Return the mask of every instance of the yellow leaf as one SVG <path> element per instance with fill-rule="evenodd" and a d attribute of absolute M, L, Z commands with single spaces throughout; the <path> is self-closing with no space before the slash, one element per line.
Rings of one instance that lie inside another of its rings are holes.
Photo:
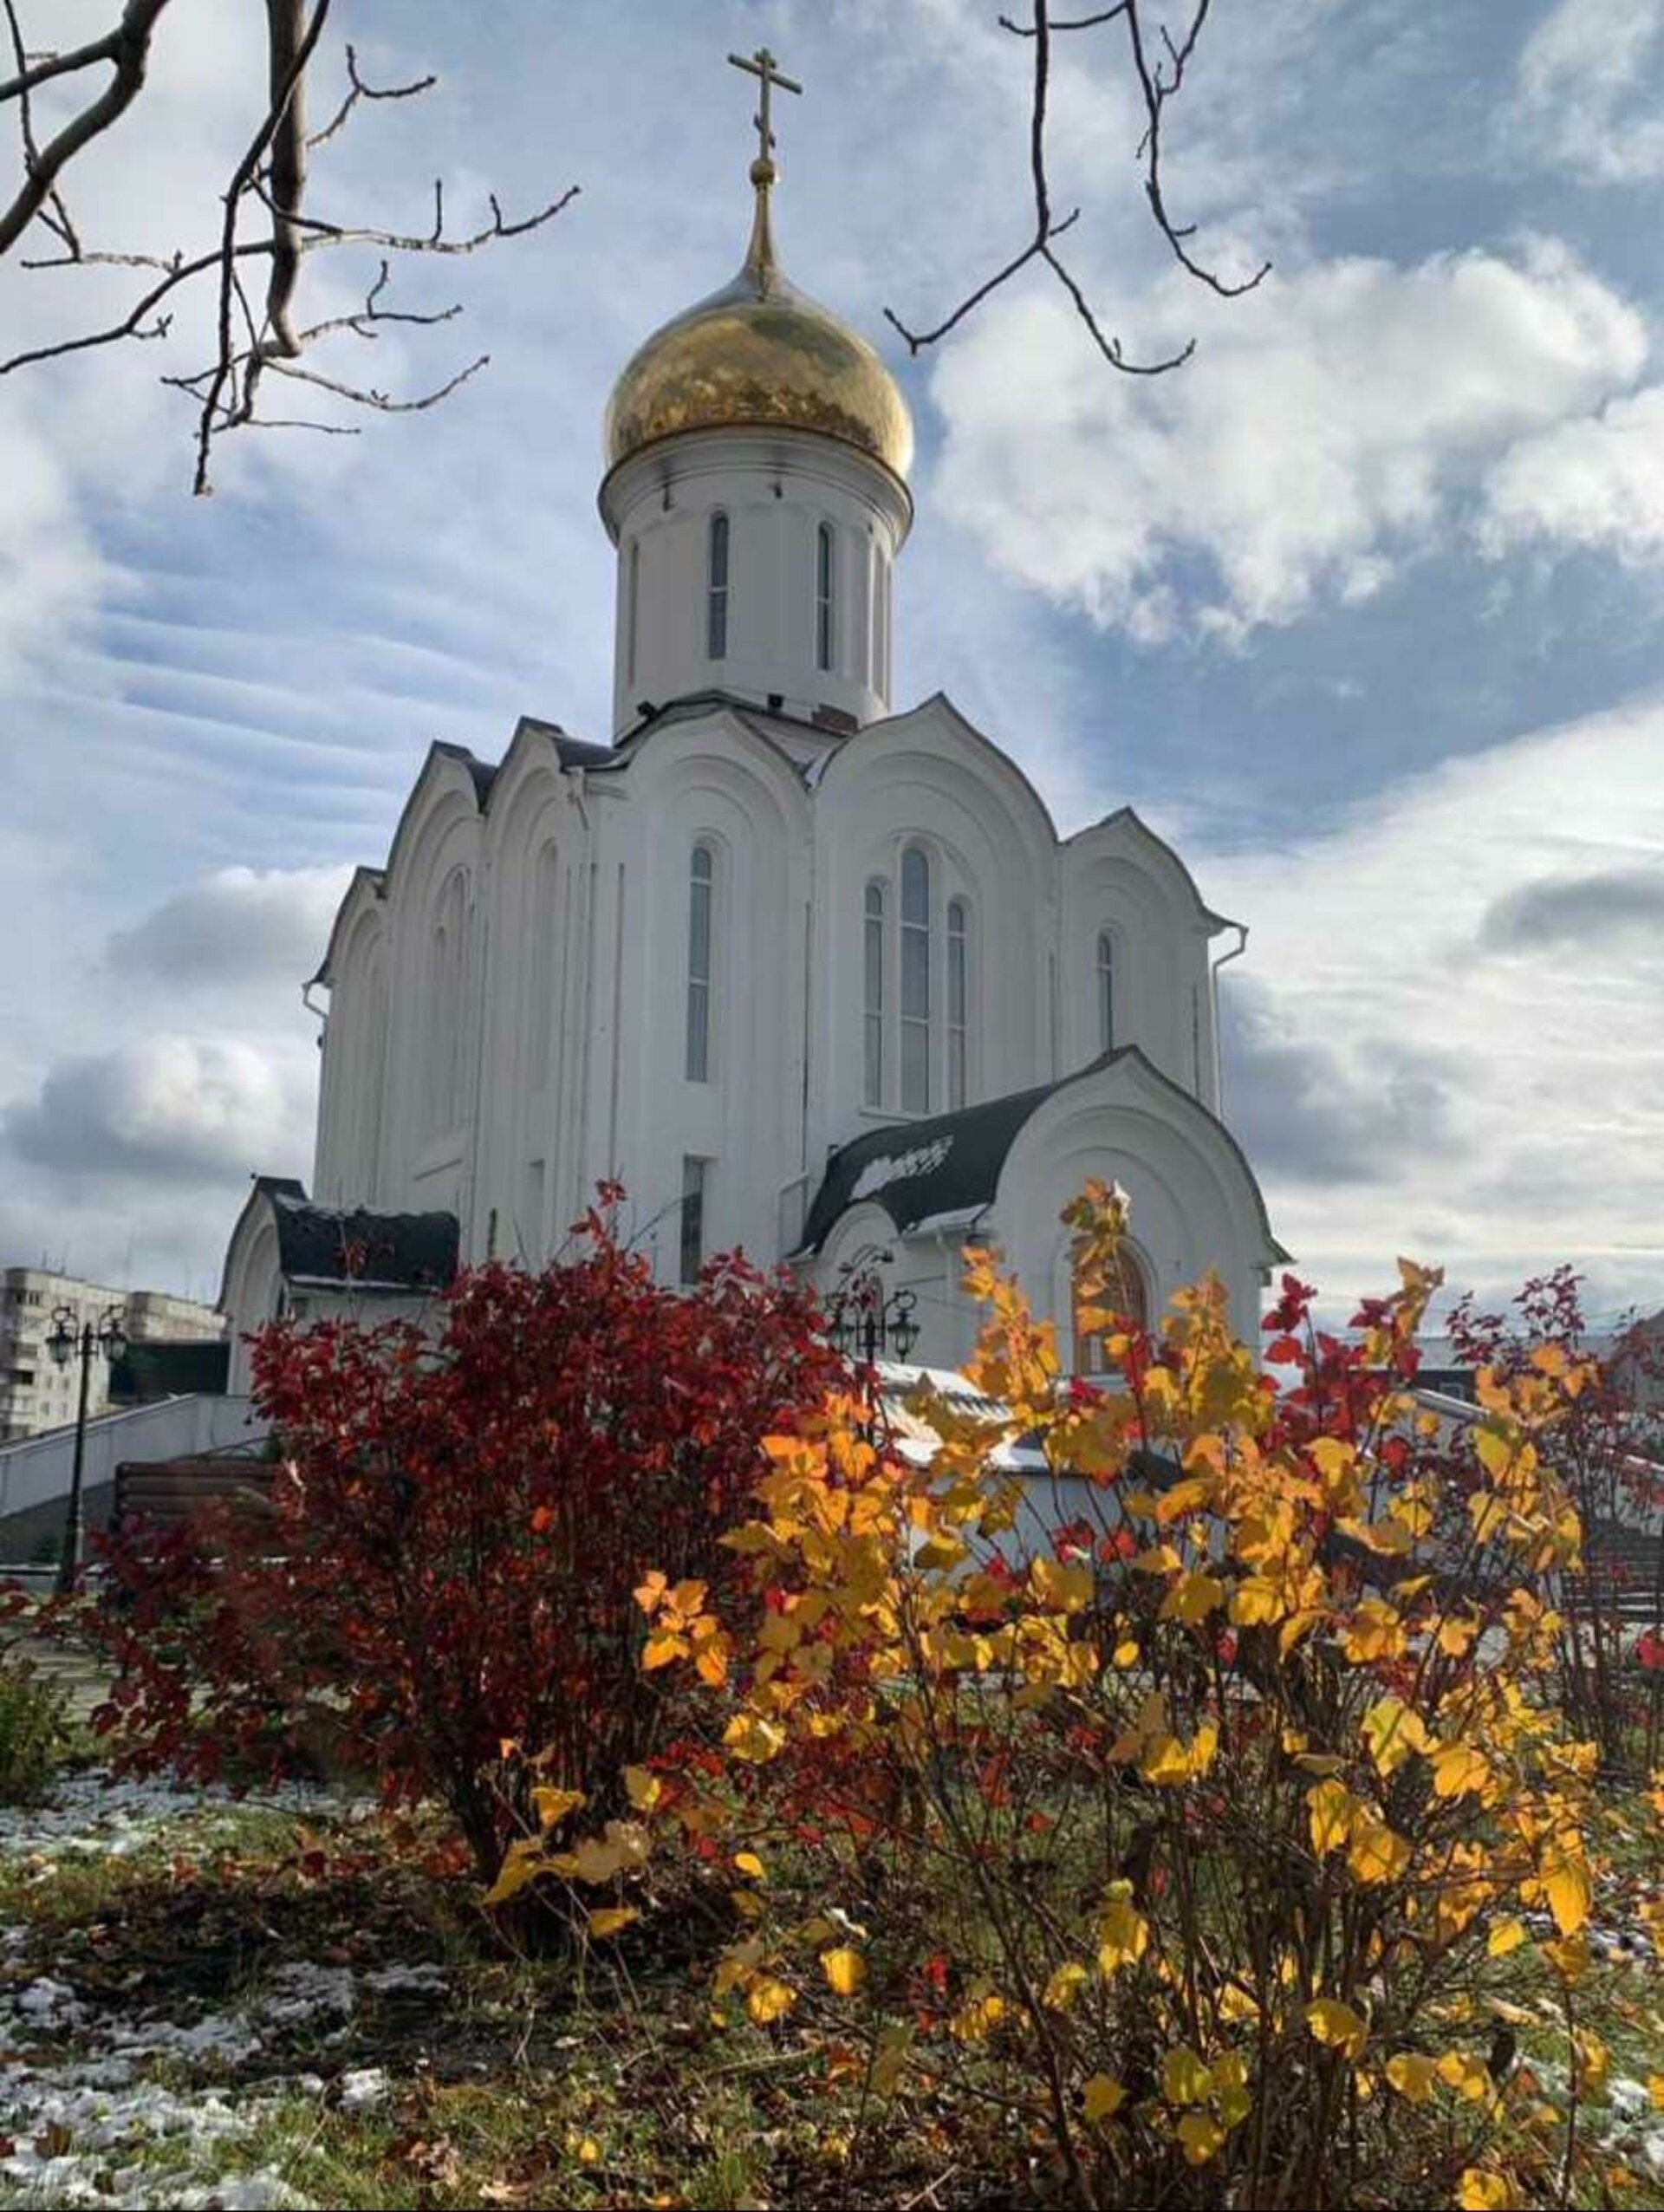
<path fill-rule="evenodd" d="M 643 1669 L 649 1671 L 660 1669 L 679 1658 L 688 1656 L 692 1649 L 686 1637 L 676 1633 L 659 1632 L 649 1637 L 643 1651 Z"/>
<path fill-rule="evenodd" d="M 1306 1792 L 1312 1844 L 1319 1857 L 1325 1856 L 1344 1845 L 1358 1802 L 1342 1783 L 1330 1779 L 1319 1783 Z"/>
<path fill-rule="evenodd" d="M 835 1994 L 844 1997 L 853 1996 L 860 1990 L 867 1976 L 866 1962 L 861 1954 L 850 1947 L 842 1946 L 822 1954 L 820 1962 L 829 1984 Z"/>
<path fill-rule="evenodd" d="M 649 1811 L 656 1806 L 663 1794 L 663 1786 L 660 1780 L 644 1768 L 637 1766 L 627 1766 L 623 1770 L 626 1786 L 631 1805 L 638 1810 Z"/>
<path fill-rule="evenodd" d="M 1459 1739 L 1435 1744 L 1432 1752 L 1434 1795 L 1444 1799 L 1483 1791 L 1492 1779 L 1490 1762 L 1478 1747 Z"/>
<path fill-rule="evenodd" d="M 1212 2159 L 1225 2140 L 1225 2130 L 1210 2115 L 1204 2112 L 1190 2112 L 1179 2124 L 1177 2132 L 1186 2163 L 1199 2168 Z"/>
<path fill-rule="evenodd" d="M 1069 1962 L 1057 1968 L 1050 1976 L 1042 2000 L 1049 2009 L 1063 2012 L 1071 2008 L 1088 1978 L 1087 1968 L 1078 1963 Z"/>
<path fill-rule="evenodd" d="M 1125 1669 L 1135 1664 L 1140 1656 L 1140 1645 L 1130 1638 L 1125 1638 L 1116 1644 L 1112 1654 L 1113 1664 L 1119 1669 Z"/>
<path fill-rule="evenodd" d="M 1185 1625 L 1195 1625 L 1223 1603 L 1226 1593 L 1224 1583 L 1214 1577 L 1192 1571 L 1170 1590 L 1162 1604 L 1158 1618 L 1166 1619 L 1179 1618 Z"/>
<path fill-rule="evenodd" d="M 1147 1951 L 1150 1936 L 1147 1923 L 1127 1898 L 1115 1897 L 1105 1903 L 1100 1922 L 1098 1960 L 1101 1969 L 1107 1976 L 1114 1974 L 1123 1967 L 1136 1963 Z"/>
<path fill-rule="evenodd" d="M 1313 2001 L 1305 2007 L 1304 2015 L 1313 2037 L 1323 2045 L 1342 2049 L 1349 2059 L 1355 2059 L 1361 2054 L 1368 2038 L 1367 2022 L 1349 2007 L 1337 1999 L 1327 1998 Z"/>
<path fill-rule="evenodd" d="M 588 1931 L 592 1937 L 600 1939 L 614 1936 L 641 1916 L 635 1908 L 614 1907 L 594 1910 L 588 1916 Z"/>
<path fill-rule="evenodd" d="M 510 1844 L 496 1882 L 482 1901 L 488 1908 L 499 1905 L 510 1900 L 530 1883 L 543 1869 L 541 1844 L 530 1839 L 522 1839 Z"/>
<path fill-rule="evenodd" d="M 1664 2072 L 1649 2076 L 1647 2085 L 1651 2101 L 1655 2108 L 1664 2109 Z"/>
<path fill-rule="evenodd" d="M 1505 2176 L 1488 2170 L 1469 2167 L 1463 2170 L 1458 2184 L 1455 2202 L 1462 2212 L 1504 2212 L 1515 2200 Z"/>
<path fill-rule="evenodd" d="M 1491 1957 L 1497 1958 L 1506 1956 L 1527 1940 L 1527 1930 L 1518 1918 L 1511 1918 L 1499 1923 L 1492 1929 L 1487 1940 L 1487 1953 Z"/>
<path fill-rule="evenodd" d="M 575 2154 L 581 2163 L 587 2164 L 595 2164 L 600 2161 L 601 2155 L 601 2147 L 594 2137 L 586 2135 L 576 2143 Z"/>
<path fill-rule="evenodd" d="M 1485 2101 L 1491 2094 L 1492 2084 L 1486 2066 L 1474 2054 L 1452 2050 L 1441 2055 L 1435 2067 L 1440 2078 L 1467 2100 L 1477 2103 Z"/>
<path fill-rule="evenodd" d="M 1199 2104 L 1207 2097 L 1214 2081 L 1212 2072 L 1188 2046 L 1180 2046 L 1166 2053 L 1161 2063 L 1162 2093 L 1168 2103 L 1182 2106 Z"/>
<path fill-rule="evenodd" d="M 1551 1850 L 1542 1875 L 1541 1888 L 1563 1938 L 1576 1936 L 1588 1922 L 1592 1903 L 1592 1885 L 1588 1865 L 1563 1838 Z"/>
<path fill-rule="evenodd" d="M 1385 2070 L 1387 2079 L 1394 2089 L 1413 2104 L 1424 2104 L 1432 2094 L 1436 2069 L 1432 2058 L 1418 2053 L 1401 2053 L 1388 2060 Z"/>
<path fill-rule="evenodd" d="M 785 1732 L 776 1724 L 757 1714 L 744 1713 L 735 1715 L 725 1730 L 723 1741 L 738 1758 L 753 1764 L 764 1765 L 777 1756 L 785 1743 Z"/>
<path fill-rule="evenodd" d="M 1004 2015 L 1007 2007 L 1002 1997 L 985 1990 L 972 1995 L 949 2023 L 949 2032 L 959 2040 L 969 2043 L 987 2041 Z"/>
<path fill-rule="evenodd" d="M 1113 2117 L 1125 2101 L 1127 2092 L 1121 2084 L 1108 2075 L 1097 2072 L 1084 2083 L 1082 2093 L 1085 2116 L 1089 2124 Z"/>
<path fill-rule="evenodd" d="M 760 2025 L 769 2025 L 783 2018 L 796 2002 L 796 1993 L 782 1981 L 766 1975 L 758 1975 L 752 1982 L 746 1996 L 747 2009 L 752 2020 Z"/>
<path fill-rule="evenodd" d="M 732 1862 L 737 1870 L 751 1879 L 759 1882 L 767 1880 L 764 1863 L 757 1853 L 748 1849 L 734 1853 Z"/>
<path fill-rule="evenodd" d="M 1362 1818 L 1354 1824 L 1348 1862 L 1352 1873 L 1363 1883 L 1377 1883 L 1400 1880 L 1409 1866 L 1413 1854 L 1411 1844 L 1381 1821 Z"/>
<path fill-rule="evenodd" d="M 549 1786 L 538 1786 L 532 1791 L 532 1802 L 542 1829 L 546 1831 L 587 1803 L 587 1795 L 582 1791 L 563 1789 Z"/>
<path fill-rule="evenodd" d="M 1414 1753 L 1426 1751 L 1429 1744 L 1427 1731 L 1420 1715 L 1394 1695 L 1377 1700 L 1365 1714 L 1361 1726 L 1374 1762 L 1383 1777 L 1390 1776 Z"/>
<path fill-rule="evenodd" d="M 1042 1557 L 1033 1559 L 1030 1570 L 1030 1584 L 1041 1602 L 1068 1614 L 1082 1610 L 1090 1603 L 1094 1594 L 1095 1578 L 1091 1566 L 1084 1565 L 1064 1565 Z"/>

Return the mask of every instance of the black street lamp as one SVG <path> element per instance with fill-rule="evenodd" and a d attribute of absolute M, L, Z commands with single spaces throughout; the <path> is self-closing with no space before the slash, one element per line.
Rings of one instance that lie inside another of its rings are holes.
<path fill-rule="evenodd" d="M 840 1283 L 828 1301 L 831 1340 L 837 1350 L 870 1367 L 892 1349 L 898 1362 L 906 1364 L 921 1331 L 913 1317 L 918 1301 L 914 1291 L 906 1287 L 887 1294 L 879 1268 L 893 1264 L 894 1254 L 887 1249 L 870 1245 L 862 1248 L 839 1266 Z"/>
<path fill-rule="evenodd" d="M 73 1594 L 79 1573 L 82 1535 L 81 1512 L 85 1436 L 88 1416 L 91 1365 L 97 1356 L 111 1363 L 123 1356 L 128 1344 L 121 1305 L 107 1307 L 96 1328 L 90 1321 L 81 1324 L 75 1309 L 67 1305 L 55 1308 L 45 1346 L 57 1366 L 65 1369 L 78 1354 L 81 1364 L 79 1397 L 72 1473 L 56 1584 L 58 1596 Z"/>

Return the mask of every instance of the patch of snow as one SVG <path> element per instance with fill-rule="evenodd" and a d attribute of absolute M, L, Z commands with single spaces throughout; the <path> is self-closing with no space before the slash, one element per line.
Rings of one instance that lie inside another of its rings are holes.
<path fill-rule="evenodd" d="M 921 1177 L 939 1168 L 950 1155 L 954 1140 L 951 1132 L 897 1155 L 877 1155 L 863 1167 L 852 1187 L 849 1203 L 853 1204 L 874 1195 L 896 1181 Z"/>
<path fill-rule="evenodd" d="M 348 2071 L 341 2075 L 339 2085 L 341 2109 L 353 2114 L 373 2109 L 387 2102 L 393 2093 L 393 2083 L 384 2068 L 373 2066 Z"/>
<path fill-rule="evenodd" d="M 73 2027 L 86 2018 L 86 2009 L 76 1999 L 71 1986 L 44 1976 L 33 1981 L 10 2001 L 29 2027 L 49 2032 L 62 2027 Z"/>
<path fill-rule="evenodd" d="M 366 1986 L 380 1994 L 400 1992 L 441 1993 L 448 1987 L 445 1971 L 434 1962 L 406 1963 L 400 1962 L 367 1972 L 363 1977 Z"/>

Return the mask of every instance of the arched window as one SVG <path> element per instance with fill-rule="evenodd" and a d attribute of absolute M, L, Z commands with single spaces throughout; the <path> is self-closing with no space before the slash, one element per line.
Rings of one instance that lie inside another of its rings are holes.
<path fill-rule="evenodd" d="M 636 674 L 638 650 L 640 552 L 640 544 L 639 539 L 632 542 L 628 556 L 626 619 L 626 656 L 628 682 L 634 683 Z"/>
<path fill-rule="evenodd" d="M 947 1103 L 950 1110 L 965 1106 L 967 1096 L 968 1024 L 968 913 L 965 900 L 956 897 L 949 901 L 946 912 L 946 998 Z"/>
<path fill-rule="evenodd" d="M 835 537 L 832 524 L 822 521 L 817 529 L 816 582 L 816 639 L 817 667 L 824 672 L 834 668 L 835 634 Z"/>
<path fill-rule="evenodd" d="M 927 1113 L 930 1109 L 931 982 L 930 870 L 926 854 L 915 845 L 903 851 L 900 873 L 900 1104 L 904 1112 Z"/>
<path fill-rule="evenodd" d="M 703 1083 L 710 1079 L 712 972 L 712 935 L 715 868 L 712 847 L 701 842 L 692 849 L 690 869 L 685 1072 L 687 1081 Z"/>
<path fill-rule="evenodd" d="M 1097 941 L 1097 990 L 1099 1017 L 1099 1050 L 1106 1053 L 1115 1048 L 1115 1006 L 1114 951 L 1112 936 L 1107 931 L 1100 934 Z"/>
<path fill-rule="evenodd" d="M 367 1204 L 374 1204 L 380 1179 L 387 1051 L 389 999 L 387 974 L 379 953 L 374 958 L 367 977 L 359 1096 L 357 1103 L 358 1122 L 354 1148 L 353 1195 Z"/>
<path fill-rule="evenodd" d="M 455 1129 L 462 1116 L 462 1048 L 465 1021 L 464 1000 L 467 953 L 467 875 L 463 869 L 453 869 L 440 892 L 430 945 L 429 977 L 430 1044 L 427 1071 L 427 1133 L 442 1135 Z"/>
<path fill-rule="evenodd" d="M 885 888 L 880 882 L 871 882 L 865 889 L 863 924 L 863 1102 L 868 1108 L 881 1108 L 884 1090 L 884 982 L 886 961 Z"/>
<path fill-rule="evenodd" d="M 550 1078 L 556 994 L 559 873 L 557 849 L 551 840 L 538 849 L 530 903 L 530 948 L 528 1017 L 525 1032 L 530 1090 L 537 1094 L 547 1089 Z"/>
<path fill-rule="evenodd" d="M 1142 1269 L 1131 1252 L 1123 1244 L 1117 1252 L 1109 1278 L 1095 1287 L 1089 1298 L 1078 1269 L 1072 1282 L 1072 1319 L 1074 1343 L 1074 1372 L 1078 1375 L 1097 1375 L 1108 1370 L 1105 1336 L 1115 1332 L 1087 1326 L 1088 1314 L 1108 1312 L 1141 1329 L 1148 1325 L 1148 1296 Z"/>
<path fill-rule="evenodd" d="M 725 658 L 727 650 L 730 561 L 730 523 L 727 515 L 720 510 L 711 516 L 708 531 L 707 563 L 707 657 L 714 661 Z"/>
<path fill-rule="evenodd" d="M 876 552 L 873 569 L 872 659 L 872 682 L 874 689 L 887 699 L 889 694 L 888 565 L 881 549 Z"/>

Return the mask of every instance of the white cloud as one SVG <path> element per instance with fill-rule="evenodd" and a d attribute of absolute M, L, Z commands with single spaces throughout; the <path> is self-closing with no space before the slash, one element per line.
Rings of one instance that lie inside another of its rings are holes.
<path fill-rule="evenodd" d="M 1311 1278 L 1342 1297 L 1381 1287 L 1399 1251 L 1446 1264 L 1453 1280 L 1496 1290 L 1564 1258 L 1590 1271 L 1596 1304 L 1664 1304 L 1664 957 L 1655 921 L 1664 870 L 1664 697 L 1447 764 L 1360 805 L 1337 830 L 1281 850 L 1199 862 L 1207 895 L 1251 923 L 1250 960 L 1221 979 L 1227 998 L 1245 974 L 1252 986 L 1235 1025 L 1245 1047 L 1225 1061 L 1226 1115 L 1257 1133 L 1275 1227 Z M 1651 899 L 1654 926 L 1635 926 L 1637 908 Z"/>
<path fill-rule="evenodd" d="M 1181 373 L 1150 382 L 1107 369 L 1065 305 L 1044 295 L 1009 296 L 991 306 L 938 368 L 932 389 L 947 428 L 936 495 L 1007 572 L 1147 641 L 1168 633 L 1186 608 L 1201 625 L 1236 637 L 1256 624 L 1292 622 L 1325 590 L 1353 602 L 1379 590 L 1398 562 L 1432 540 L 1503 448 L 1583 413 L 1635 379 L 1647 356 L 1646 327 L 1638 313 L 1559 244 L 1536 240 L 1511 261 L 1485 251 L 1438 255 L 1407 269 L 1377 259 L 1339 259 L 1270 279 L 1251 297 L 1207 306 L 1198 357 Z M 1106 303 L 1108 326 L 1138 330 L 1150 342 L 1194 326 L 1199 295 L 1175 276 L 1123 315 Z"/>
<path fill-rule="evenodd" d="M 1664 51 L 1664 0 L 1561 0 L 1530 36 L 1520 55 L 1516 99 L 1502 118 L 1501 133 L 1509 153 L 1550 161 L 1599 183 L 1634 183 L 1664 174 L 1664 121 L 1656 112 L 1657 80 L 1652 67 Z"/>
<path fill-rule="evenodd" d="M 145 977 L 172 987 L 200 984 L 238 986 L 268 981 L 297 989 L 322 960 L 335 913 L 350 877 L 347 869 L 253 869 L 236 865 L 218 870 L 166 901 L 133 929 L 115 934 L 109 946 L 110 966 L 118 973 Z"/>
<path fill-rule="evenodd" d="M 1545 539 L 1562 546 L 1607 550 L 1631 566 L 1664 561 L 1664 385 L 1654 385 L 1627 397 L 1613 400 L 1597 414 L 1563 424 L 1518 442 L 1498 462 L 1486 480 L 1480 543 L 1494 556 L 1531 539 Z"/>
<path fill-rule="evenodd" d="M 293 1157 L 309 1107 L 302 1064 L 238 1039 L 162 1034 L 92 1056 L 63 1060 L 47 1070 L 36 1101 L 11 1108 L 4 1118 L 4 1135 L 21 1160 L 81 1182 L 108 1176 L 157 1181 L 187 1187 L 211 1184 L 273 1157 Z"/>

